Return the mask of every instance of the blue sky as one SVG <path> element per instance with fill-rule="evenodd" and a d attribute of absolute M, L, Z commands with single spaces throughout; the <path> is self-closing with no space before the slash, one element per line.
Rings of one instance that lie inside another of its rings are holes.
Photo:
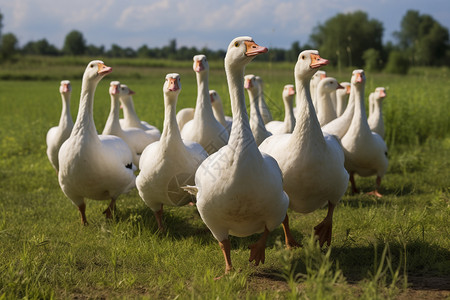
<path fill-rule="evenodd" d="M 369 18 L 378 20 L 384 24 L 384 41 L 393 40 L 392 33 L 399 30 L 401 20 L 409 8 L 417 10 L 422 14 L 429 14 L 443 26 L 450 28 L 450 0 L 308 0 L 210 0 L 206 1 L 194 0 L 127 0 L 0 0 L 0 10 L 3 15 L 3 33 L 14 32 L 21 47 L 27 42 L 45 38 L 60 49 L 68 32 L 75 29 L 81 31 L 88 44 L 103 45 L 108 49 L 114 43 L 124 47 L 131 47 L 135 49 L 145 44 L 151 47 L 160 47 L 168 44 L 169 40 L 176 38 L 178 46 L 194 46 L 198 48 L 225 49 L 234 37 L 244 35 L 252 36 L 256 42 L 268 47 L 287 48 L 295 41 L 300 41 L 301 46 L 306 43 L 314 27 L 337 14 L 362 10 L 368 13 Z"/>

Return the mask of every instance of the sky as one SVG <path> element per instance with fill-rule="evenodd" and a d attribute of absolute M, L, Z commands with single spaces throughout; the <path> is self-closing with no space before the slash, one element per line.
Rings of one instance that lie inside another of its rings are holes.
<path fill-rule="evenodd" d="M 376 19 L 384 25 L 383 41 L 395 41 L 392 34 L 400 29 L 401 20 L 408 10 L 412 9 L 431 16 L 443 26 L 450 30 L 450 0 L 268 0 L 163 0 L 157 1 L 145 0 L 0 0 L 0 11 L 3 15 L 3 33 L 13 33 L 18 39 L 21 47 L 28 42 L 44 39 L 61 50 L 66 35 L 73 30 L 80 31 L 88 44 L 99 46 L 103 45 L 108 50 L 112 44 L 137 49 L 144 44 L 151 48 L 168 45 L 170 40 L 176 39 L 178 47 L 184 46 L 200 48 L 206 47 L 215 50 L 227 48 L 230 41 L 237 36 L 251 36 L 259 44 L 269 47 L 289 49 L 293 42 L 299 41 L 301 46 L 309 41 L 309 37 L 315 27 L 339 13 L 347 13 L 359 10 L 365 11 L 370 19 Z"/>

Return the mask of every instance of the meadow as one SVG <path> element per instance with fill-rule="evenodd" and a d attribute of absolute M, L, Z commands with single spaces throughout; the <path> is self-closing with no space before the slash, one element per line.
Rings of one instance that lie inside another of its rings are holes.
<path fill-rule="evenodd" d="M 383 107 L 389 156 L 389 169 L 382 182 L 380 192 L 385 196 L 379 199 L 365 194 L 350 195 L 350 188 L 335 211 L 332 246 L 320 249 L 311 235 L 313 227 L 324 218 L 326 208 L 307 215 L 290 212 L 291 227 L 296 238 L 304 245 L 294 250 L 286 250 L 281 226 L 271 233 L 267 246 L 265 264 L 256 267 L 248 262 L 248 245 L 257 240 L 258 235 L 245 238 L 231 238 L 234 271 L 220 280 L 213 280 L 224 272 L 223 256 L 216 241 L 202 221 L 194 206 L 165 208 L 164 222 L 168 225 L 166 233 L 159 233 L 153 214 L 140 198 L 136 190 L 118 198 L 118 210 L 113 221 L 107 221 L 102 213 L 108 202 L 87 200 L 87 215 L 90 226 L 81 226 L 78 211 L 60 189 L 56 175 L 46 156 L 45 136 L 49 128 L 58 124 L 61 108 L 61 98 L 58 91 L 60 80 L 69 79 L 72 83 L 71 113 L 76 117 L 81 86 L 81 76 L 90 58 L 25 58 L 13 64 L 3 64 L 0 71 L 0 299 L 134 298 L 221 299 L 442 299 L 450 297 L 450 134 L 450 100 L 449 69 L 412 68 L 407 76 L 367 73 L 366 96 L 378 86 L 386 86 L 387 94 Z M 196 81 L 191 62 L 105 59 L 105 63 L 113 68 L 113 72 L 101 81 L 95 94 L 94 117 L 98 132 L 102 131 L 110 109 L 109 82 L 117 79 L 135 91 L 134 101 L 136 110 L 141 119 L 162 129 L 164 112 L 162 90 L 165 74 L 175 72 L 181 75 L 182 89 L 178 102 L 178 109 L 195 106 Z M 281 93 L 283 86 L 293 82 L 293 63 L 274 64 L 255 61 L 248 66 L 246 73 L 260 75 L 265 83 L 265 95 L 275 119 L 281 119 L 284 114 Z M 221 95 L 226 114 L 231 114 L 223 62 L 210 62 L 210 89 L 214 89 Z M 340 81 L 350 81 L 351 70 L 323 69 Z M 371 190 L 376 182 L 374 177 L 364 178 L 356 177 L 357 183 L 363 192 Z"/>

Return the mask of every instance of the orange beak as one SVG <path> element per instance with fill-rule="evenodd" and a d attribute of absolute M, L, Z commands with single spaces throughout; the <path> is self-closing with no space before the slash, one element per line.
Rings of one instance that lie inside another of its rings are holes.
<path fill-rule="evenodd" d="M 386 94 L 384 90 L 380 90 L 379 95 L 380 93 L 380 97 L 386 97 Z"/>
<path fill-rule="evenodd" d="M 133 90 L 129 89 L 128 95 L 134 95 L 135 93 Z"/>
<path fill-rule="evenodd" d="M 210 94 L 210 100 L 212 104 L 214 102 L 214 98 L 212 94 Z"/>
<path fill-rule="evenodd" d="M 351 87 L 349 84 L 346 88 L 346 94 L 350 94 L 351 88 Z"/>
<path fill-rule="evenodd" d="M 314 68 L 318 68 L 328 64 L 329 62 L 328 60 L 320 57 L 320 55 L 316 54 L 311 54 L 311 62 L 310 67 L 314 69 Z"/>
<path fill-rule="evenodd" d="M 169 78 L 168 81 L 169 79 L 169 83 L 168 90 L 171 91 L 175 91 L 179 90 L 178 82 L 176 78 Z"/>
<path fill-rule="evenodd" d="M 326 74 L 321 74 L 320 76 L 320 80 L 321 80 L 327 77 Z"/>
<path fill-rule="evenodd" d="M 268 52 L 268 48 L 257 45 L 254 41 L 245 41 L 246 49 L 245 55 L 249 57 L 256 56 L 260 54 Z"/>
<path fill-rule="evenodd" d="M 111 95 L 114 95 L 119 93 L 119 85 L 111 85 L 109 91 Z"/>
<path fill-rule="evenodd" d="M 67 93 L 65 92 L 70 92 L 71 90 L 70 85 L 68 84 L 63 84 L 62 87 L 62 92 Z"/>
<path fill-rule="evenodd" d="M 294 87 L 289 87 L 288 90 L 288 95 L 290 96 L 295 95 L 295 91 Z"/>
<path fill-rule="evenodd" d="M 102 63 L 98 63 L 98 69 L 97 73 L 100 75 L 106 75 L 112 72 L 112 67 L 109 67 Z"/>
<path fill-rule="evenodd" d="M 204 68 L 204 67 L 201 61 L 202 60 L 197 60 L 196 62 L 195 60 L 195 65 L 194 70 L 195 72 L 199 72 L 205 69 Z"/>
<path fill-rule="evenodd" d="M 246 81 L 245 79 L 244 88 L 249 89 L 252 87 L 252 83 L 250 79 L 247 79 Z"/>
<path fill-rule="evenodd" d="M 363 82 L 363 79 L 361 73 L 356 73 L 355 76 L 356 76 L 355 81 L 361 83 L 359 82 Z"/>

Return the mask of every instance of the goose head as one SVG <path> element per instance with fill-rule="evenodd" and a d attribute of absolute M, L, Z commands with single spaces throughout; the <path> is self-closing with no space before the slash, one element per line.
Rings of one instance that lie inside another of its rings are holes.
<path fill-rule="evenodd" d="M 181 90 L 181 84 L 180 75 L 177 73 L 168 73 L 165 78 L 165 82 L 163 86 L 163 90 L 165 94 L 179 94 Z"/>
<path fill-rule="evenodd" d="M 118 81 L 111 81 L 110 84 L 109 91 L 110 95 L 119 95 L 120 91 L 120 82 Z"/>
<path fill-rule="evenodd" d="M 259 84 L 255 75 L 251 74 L 244 76 L 244 88 L 248 90 L 252 93 L 256 93 L 258 90 L 258 86 Z"/>
<path fill-rule="evenodd" d="M 326 71 L 320 70 L 319 70 L 313 75 L 311 80 L 317 85 L 318 85 L 318 81 L 319 82 L 323 79 L 327 77 Z"/>
<path fill-rule="evenodd" d="M 300 53 L 294 70 L 296 75 L 300 78 L 310 78 L 317 72 L 319 68 L 328 64 L 330 62 L 326 59 L 322 58 L 317 50 L 305 50 Z"/>
<path fill-rule="evenodd" d="M 327 77 L 319 82 L 318 89 L 325 92 L 326 93 L 330 93 L 337 90 L 338 89 L 344 89 L 344 87 L 340 85 L 336 79 L 332 77 Z"/>
<path fill-rule="evenodd" d="M 71 84 L 69 80 L 62 80 L 60 84 L 60 88 L 59 90 L 61 94 L 70 94 L 72 90 Z"/>
<path fill-rule="evenodd" d="M 384 87 L 377 87 L 375 90 L 375 99 L 384 99 L 386 96 L 386 91 Z"/>
<path fill-rule="evenodd" d="M 209 65 L 205 55 L 201 54 L 197 55 L 196 54 L 193 58 L 193 70 L 197 73 L 198 73 L 209 70 Z"/>
<path fill-rule="evenodd" d="M 213 105 L 221 103 L 221 99 L 218 93 L 214 90 L 210 90 L 209 93 L 211 102 Z"/>
<path fill-rule="evenodd" d="M 366 79 L 364 71 L 361 69 L 356 69 L 358 70 L 354 70 L 352 73 L 351 83 L 356 85 L 360 85 L 364 83 Z"/>
<path fill-rule="evenodd" d="M 293 97 L 295 94 L 295 89 L 294 85 L 290 84 L 286 84 L 283 89 L 282 96 L 284 99 L 289 99 L 287 100 L 292 101 Z"/>
<path fill-rule="evenodd" d="M 124 84 L 120 84 L 120 94 L 121 98 L 128 98 L 128 96 L 133 95 L 136 93 L 128 87 L 128 86 Z"/>
<path fill-rule="evenodd" d="M 337 91 L 337 93 L 341 94 L 339 95 L 348 94 L 346 95 L 350 94 L 351 86 L 352 85 L 348 82 L 341 82 L 340 85 L 344 88 Z"/>
<path fill-rule="evenodd" d="M 232 40 L 229 45 L 227 51 L 225 58 L 225 66 L 231 68 L 241 68 L 253 60 L 259 54 L 265 53 L 269 50 L 265 47 L 260 46 L 254 42 L 252 38 L 248 36 L 241 36 L 243 37 L 238 37 Z"/>
<path fill-rule="evenodd" d="M 92 60 L 87 66 L 83 75 L 83 81 L 91 82 L 95 84 L 98 84 L 101 79 L 108 74 L 112 72 L 112 68 L 105 65 L 103 61 L 99 60 Z"/>

